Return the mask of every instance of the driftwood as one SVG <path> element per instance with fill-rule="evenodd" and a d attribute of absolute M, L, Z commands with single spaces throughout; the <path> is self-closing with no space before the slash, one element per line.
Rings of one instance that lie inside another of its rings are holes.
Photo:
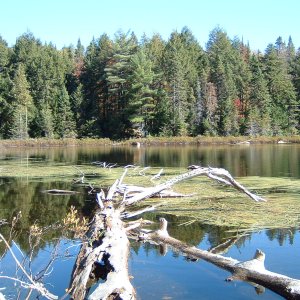
<path fill-rule="evenodd" d="M 218 254 L 192 247 L 170 236 L 169 235 L 167 229 L 167 222 L 164 218 L 159 219 L 161 224 L 159 230 L 149 233 L 143 233 L 138 237 L 142 240 L 154 241 L 159 244 L 168 245 L 179 251 L 186 256 L 205 260 L 215 265 L 232 273 L 232 275 L 226 281 L 241 280 L 263 286 L 288 299 L 300 299 L 300 280 L 295 279 L 276 273 L 266 270 L 264 265 L 265 255 L 261 250 L 257 249 L 253 259 L 247 261 L 241 262 L 235 259 L 229 257 L 225 257 Z"/>
<path fill-rule="evenodd" d="M 240 279 L 264 286 L 289 299 L 300 299 L 300 281 L 268 271 L 264 267 L 264 255 L 259 249 L 254 258 L 247 262 L 243 262 L 216 254 L 230 246 L 235 241 L 233 240 L 210 251 L 206 251 L 191 247 L 169 236 L 167 229 L 167 221 L 162 218 L 160 229 L 154 232 L 147 232 L 140 230 L 143 223 L 142 219 L 136 221 L 125 223 L 125 220 L 157 208 L 153 206 L 131 212 L 126 210 L 138 202 L 166 190 L 176 183 L 197 176 L 206 176 L 211 179 L 233 187 L 256 201 L 264 201 L 266 200 L 252 193 L 240 184 L 224 169 L 212 168 L 205 168 L 197 166 L 191 166 L 190 171 L 151 188 L 133 187 L 122 183 L 127 171 L 126 168 L 121 178 L 115 182 L 109 190 L 106 196 L 103 191 L 97 194 L 97 200 L 99 208 L 96 212 L 87 235 L 87 239 L 83 244 L 75 265 L 70 285 L 69 293 L 73 299 L 135 299 L 135 291 L 131 284 L 128 269 L 129 237 L 137 237 L 141 240 L 154 242 L 162 246 L 163 251 L 166 251 L 166 245 L 170 245 L 193 259 L 204 259 L 232 273 L 232 275 L 228 280 Z M 92 280 L 101 278 L 93 294 L 87 295 Z"/>
<path fill-rule="evenodd" d="M 107 197 L 104 197 L 103 191 L 98 199 L 98 203 L 102 203 L 102 208 L 98 209 L 95 216 L 89 231 L 87 235 L 88 239 L 83 245 L 77 259 L 73 273 L 69 292 L 72 298 L 77 300 L 85 298 L 89 281 L 96 276 L 97 271 L 98 277 L 104 280 L 89 297 L 88 299 L 109 299 L 115 297 L 123 299 L 134 299 L 135 292 L 129 280 L 128 269 L 129 242 L 119 214 L 124 209 L 115 209 L 112 205 L 112 198 L 118 181 L 108 191 Z"/>
<path fill-rule="evenodd" d="M 163 191 L 168 189 L 175 184 L 184 180 L 198 176 L 206 176 L 213 180 L 223 184 L 231 186 L 241 192 L 245 194 L 255 201 L 267 201 L 259 196 L 252 193 L 234 179 L 228 171 L 224 169 L 220 168 L 202 167 L 193 165 L 192 170 L 181 175 L 175 177 L 165 182 L 154 187 L 144 188 L 136 193 L 133 191 L 129 190 L 129 192 L 126 190 L 130 189 L 130 186 L 120 184 L 118 187 L 118 192 L 123 194 L 127 191 L 127 197 L 123 202 L 128 206 L 157 194 Z"/>
<path fill-rule="evenodd" d="M 51 189 L 49 190 L 43 190 L 42 193 L 57 195 L 65 195 L 76 194 L 80 192 L 69 190 L 65 190 L 55 189 Z"/>

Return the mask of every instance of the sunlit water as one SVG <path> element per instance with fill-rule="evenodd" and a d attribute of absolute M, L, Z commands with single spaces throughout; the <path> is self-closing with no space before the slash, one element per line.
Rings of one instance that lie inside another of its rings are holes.
<path fill-rule="evenodd" d="M 204 166 L 223 167 L 229 170 L 233 176 L 256 176 L 300 178 L 300 145 L 261 145 L 239 146 L 176 146 L 167 145 L 159 147 L 120 147 L 33 149 L 22 150 L 18 149 L 0 150 L 0 219 L 9 219 L 21 210 L 23 215 L 18 228 L 22 232 L 14 239 L 16 244 L 10 244 L 20 260 L 28 251 L 28 228 L 35 220 L 42 226 L 47 226 L 63 218 L 71 205 L 77 206 L 86 216 L 94 205 L 93 199 L 86 195 L 86 190 L 78 188 L 81 194 L 62 196 L 47 195 L 41 192 L 46 189 L 75 189 L 71 182 L 32 180 L 28 178 L 6 178 L 3 169 L 7 161 L 15 161 L 29 164 L 33 161 L 49 165 L 56 163 L 76 165 L 98 162 L 117 163 L 121 166 L 129 164 L 158 167 L 185 167 L 191 164 L 200 164 Z M 161 255 L 159 249 L 145 244 L 133 244 L 129 263 L 130 273 L 133 277 L 132 282 L 140 299 L 280 299 L 281 297 L 267 290 L 259 296 L 252 285 L 242 282 L 226 282 L 229 273 L 203 261 L 192 262 L 170 249 L 165 255 Z M 254 233 L 243 238 L 228 250 L 227 255 L 239 260 L 247 260 L 252 258 L 257 248 L 262 249 L 266 254 L 266 269 L 300 279 L 300 238 L 298 229 L 283 229 Z M 50 291 L 59 296 L 63 296 L 68 287 L 73 266 L 80 245 L 70 243 L 70 241 L 61 240 L 58 249 L 58 259 L 54 261 L 44 282 Z M 183 221 L 172 217 L 170 223 L 170 231 L 178 238 L 204 249 L 208 249 L 223 241 L 226 228 L 217 228 L 194 224 L 184 230 L 178 226 Z M 47 265 L 53 245 L 53 236 L 45 237 L 33 259 L 32 268 L 35 273 Z M 10 254 L 4 252 L 5 246 L 0 242 L 0 255 L 4 255 L 0 263 L 0 275 L 14 276 L 17 269 Z M 9 299 L 16 299 L 19 290 L 13 281 L 0 279 L 0 291 Z M 1 225 L 0 232 L 8 238 L 10 228 Z M 18 299 L 25 299 L 28 292 L 23 289 Z M 151 216 L 156 220 L 161 216 L 157 213 Z M 36 294 L 32 293 L 28 299 L 35 299 Z"/>

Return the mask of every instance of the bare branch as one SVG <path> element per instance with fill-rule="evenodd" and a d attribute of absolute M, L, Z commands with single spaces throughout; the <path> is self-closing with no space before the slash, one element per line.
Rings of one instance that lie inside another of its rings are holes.
<path fill-rule="evenodd" d="M 126 205 L 131 205 L 137 202 L 150 197 L 156 194 L 161 192 L 161 191 L 169 188 L 173 185 L 184 180 L 198 176 L 204 175 L 216 181 L 224 183 L 233 187 L 239 191 L 244 193 L 252 199 L 256 201 L 266 201 L 265 199 L 252 193 L 243 186 L 233 179 L 233 178 L 227 170 L 219 168 L 201 167 L 196 166 L 193 170 L 172 178 L 164 183 L 158 185 L 154 187 L 145 189 L 141 192 L 126 200 Z"/>
<path fill-rule="evenodd" d="M 13 279 L 14 281 L 22 283 L 23 288 L 31 288 L 36 290 L 42 295 L 46 298 L 50 300 L 58 299 L 58 297 L 54 295 L 47 290 L 42 283 L 34 281 L 30 275 L 27 272 L 17 258 L 11 248 L 2 234 L 0 232 L 0 238 L 2 239 L 10 253 L 15 261 L 17 265 L 27 278 L 29 282 L 20 281 L 20 280 L 16 278 L 2 277 L 3 278 Z"/>

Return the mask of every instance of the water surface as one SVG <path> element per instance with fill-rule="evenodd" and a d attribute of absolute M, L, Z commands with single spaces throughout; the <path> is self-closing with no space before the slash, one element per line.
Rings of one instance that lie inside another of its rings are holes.
<path fill-rule="evenodd" d="M 120 166 L 131 164 L 165 168 L 180 167 L 184 168 L 192 164 L 227 168 L 234 177 L 256 176 L 267 177 L 288 177 L 295 180 L 300 179 L 300 145 L 287 145 L 191 146 L 179 146 L 167 145 L 156 147 L 96 147 L 36 149 L 0 149 L 0 219 L 10 219 L 22 210 L 22 218 L 16 227 L 18 234 L 14 236 L 14 242 L 10 244 L 22 261 L 21 249 L 25 257 L 29 250 L 28 239 L 29 227 L 35 222 L 41 226 L 48 226 L 62 219 L 72 204 L 76 206 L 81 213 L 88 216 L 94 207 L 94 200 L 87 193 L 89 189 L 73 185 L 72 179 L 50 180 L 26 177 L 5 177 L 5 169 L 12 164 L 61 165 L 79 165 L 97 162 L 116 163 Z M 156 246 L 132 243 L 131 255 L 129 265 L 139 299 L 259 299 L 278 299 L 282 298 L 268 290 L 258 296 L 253 286 L 242 282 L 224 282 L 229 273 L 203 261 L 192 262 L 170 249 L 164 256 Z M 268 230 L 250 234 L 240 239 L 226 254 L 239 260 L 251 259 L 258 247 L 267 254 L 266 267 L 272 271 L 282 273 L 291 277 L 300 278 L 299 260 L 300 256 L 300 240 L 298 228 Z M 208 226 L 198 223 L 187 226 L 178 226 L 186 220 L 168 216 L 171 234 L 177 238 L 205 249 L 213 247 L 227 239 L 233 234 L 228 228 Z M 57 295 L 62 296 L 68 286 L 75 258 L 80 246 L 64 239 L 59 242 L 59 258 L 53 264 L 50 275 L 45 280 L 50 291 Z M 44 267 L 55 244 L 60 237 L 58 233 L 48 231 L 35 251 L 32 266 L 35 272 Z M 5 252 L 4 244 L 0 242 L 0 254 L 3 258 L 0 263 L 0 273 L 11 276 L 15 274 L 16 268 L 9 253 Z M 10 280 L 1 280 L 0 288 L 7 287 L 2 293 L 6 294 L 8 299 L 15 299 L 18 290 Z M 42 191 L 47 189 L 77 189 L 78 194 L 61 196 L 44 194 Z M 0 231 L 8 239 L 11 233 L 9 226 L 1 226 Z M 147 217 L 157 220 L 162 215 L 158 212 Z M 36 299 L 33 292 L 28 299 Z M 25 298 L 26 293 L 22 292 L 20 299 Z"/>

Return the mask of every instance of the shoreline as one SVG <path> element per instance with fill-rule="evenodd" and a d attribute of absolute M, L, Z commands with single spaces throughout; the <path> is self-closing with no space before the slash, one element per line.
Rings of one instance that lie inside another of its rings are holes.
<path fill-rule="evenodd" d="M 294 136 L 278 136 L 270 137 L 264 136 L 256 137 L 240 136 L 236 137 L 232 136 L 224 137 L 208 137 L 204 136 L 190 137 L 151 137 L 135 139 L 120 140 L 116 141 L 105 138 L 92 138 L 76 139 L 72 138 L 60 139 L 51 139 L 43 138 L 19 140 L 0 140 L 0 148 L 13 148 L 22 147 L 26 148 L 39 147 L 43 148 L 73 146 L 126 146 L 130 145 L 135 146 L 156 146 L 169 144 L 176 145 L 222 145 L 227 144 L 231 145 L 256 144 L 283 144 L 300 143 L 300 135 Z"/>

